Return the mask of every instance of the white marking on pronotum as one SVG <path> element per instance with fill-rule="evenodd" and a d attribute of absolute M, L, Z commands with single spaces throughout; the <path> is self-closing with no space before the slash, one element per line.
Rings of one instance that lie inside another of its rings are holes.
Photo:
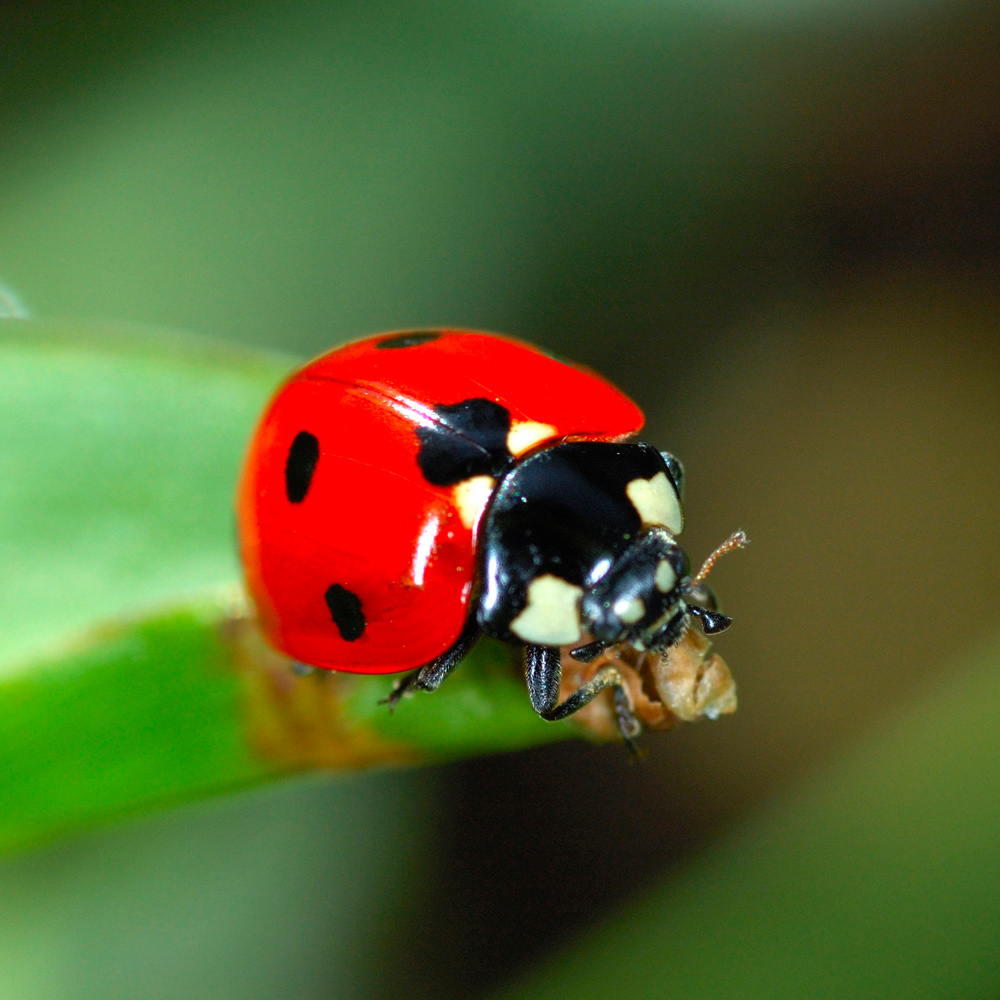
<path fill-rule="evenodd" d="M 577 642 L 581 637 L 579 605 L 583 589 L 551 574 L 545 574 L 534 579 L 527 588 L 527 604 L 523 611 L 511 622 L 510 629 L 517 636 L 526 642 L 539 645 L 556 646 Z"/>
<path fill-rule="evenodd" d="M 506 440 L 508 450 L 515 457 L 519 457 L 540 442 L 549 438 L 556 436 L 556 428 L 548 424 L 531 421 L 519 421 L 513 423 Z"/>
<path fill-rule="evenodd" d="M 628 598 L 615 602 L 614 609 L 620 620 L 626 624 L 633 624 L 641 619 L 644 615 L 646 610 L 645 605 L 642 599 L 638 597 Z"/>
<path fill-rule="evenodd" d="M 677 574 L 668 560 L 665 559 L 660 561 L 655 574 L 655 584 L 658 590 L 663 593 L 669 592 L 675 585 L 677 581 Z"/>
<path fill-rule="evenodd" d="M 412 581 L 415 586 L 423 586 L 426 570 L 433 551 L 434 544 L 440 525 L 439 516 L 435 513 L 430 516 L 419 533 L 415 548 L 411 572 Z"/>
<path fill-rule="evenodd" d="M 470 530 L 474 529 L 482 513 L 492 494 L 496 482 L 494 478 L 487 475 L 473 476 L 453 486 L 453 498 L 463 524 Z"/>
<path fill-rule="evenodd" d="M 675 535 L 680 533 L 683 527 L 683 516 L 676 493 L 665 472 L 659 472 L 649 479 L 635 479 L 626 486 L 626 493 L 644 524 L 661 525 Z"/>

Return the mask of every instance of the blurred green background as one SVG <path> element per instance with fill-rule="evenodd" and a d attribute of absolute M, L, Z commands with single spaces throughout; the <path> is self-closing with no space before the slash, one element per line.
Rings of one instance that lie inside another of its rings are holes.
<path fill-rule="evenodd" d="M 513 332 L 603 370 L 646 408 L 649 439 L 678 453 L 688 468 L 686 545 L 695 562 L 737 526 L 754 541 L 712 574 L 736 626 L 716 643 L 740 685 L 737 716 L 646 740 L 649 759 L 633 767 L 619 748 L 570 743 L 440 768 L 298 781 L 76 838 L 0 865 L 0 998 L 486 996 L 515 982 L 523 995 L 612 996 L 624 981 L 634 996 L 997 996 L 1000 992 L 1000 862 L 995 640 L 1000 619 L 1000 363 L 1000 10 L 994 2 L 692 2 L 432 3 L 95 3 L 39 0 L 0 7 L 0 279 L 34 315 L 175 328 L 304 356 L 349 338 L 389 328 L 451 324 Z M 78 627 L 73 608 L 54 605 L 38 647 Z M 219 536 L 200 583 L 234 572 Z M 844 813 L 843 829 L 800 820 Z"/>

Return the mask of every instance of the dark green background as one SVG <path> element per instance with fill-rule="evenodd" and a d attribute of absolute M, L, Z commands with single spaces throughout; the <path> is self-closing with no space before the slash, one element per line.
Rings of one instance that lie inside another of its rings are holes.
<path fill-rule="evenodd" d="M 633 768 L 618 748 L 570 744 L 430 771 L 314 780 L 154 818 L 8 862 L 0 872 L 0 991 L 15 998 L 138 997 L 460 996 L 487 993 L 590 926 L 616 926 L 618 907 L 665 875 L 671 880 L 721 836 L 738 844 L 772 803 L 812 783 L 864 733 L 868 764 L 880 761 L 879 735 L 913 699 L 929 699 L 998 621 L 998 495 L 993 482 L 1000 435 L 998 344 L 1000 18 L 993 3 L 589 3 L 6 4 L 0 12 L 0 278 L 36 316 L 124 321 L 178 328 L 305 355 L 350 337 L 392 327 L 451 324 L 508 330 L 602 369 L 648 410 L 650 439 L 682 456 L 689 473 L 687 545 L 695 561 L 737 525 L 748 529 L 754 545 L 716 570 L 717 585 L 737 625 L 717 643 L 741 686 L 737 717 L 646 740 L 650 759 Z M 911 926 L 920 909 L 933 829 L 981 829 L 947 802 L 898 836 L 904 873 L 879 925 Z M 977 895 L 957 876 L 947 926 L 976 928 L 982 956 L 997 952 L 997 893 Z M 890 934 L 866 957 L 833 962 L 832 996 L 859 996 L 903 945 Z M 957 993 L 916 966 L 900 996 L 996 995 L 997 964 L 982 958 Z M 634 987 L 648 997 L 671 995 L 674 956 Z M 985 808 L 998 794 L 971 769 L 962 788 Z M 802 866 L 804 887 L 830 856 L 818 837 Z M 727 882 L 749 898 L 767 889 L 743 868 Z M 813 996 L 801 982 L 763 986 L 757 995 Z M 997 887 L 996 845 L 978 863 L 983 885 Z M 984 759 L 995 759 L 989 723 L 970 737 Z M 755 995 L 735 963 L 723 991 Z M 54 605 L 51 640 L 79 624 Z M 809 938 L 799 949 L 822 969 L 827 948 Z M 655 940 L 659 915 L 640 918 Z M 934 934 L 921 957 L 934 967 Z M 835 926 L 858 919 L 847 905 Z"/>

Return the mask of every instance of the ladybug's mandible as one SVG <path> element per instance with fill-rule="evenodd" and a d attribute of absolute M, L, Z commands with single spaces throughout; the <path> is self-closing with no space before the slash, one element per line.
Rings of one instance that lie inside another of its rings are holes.
<path fill-rule="evenodd" d="M 617 669 L 607 665 L 560 704 L 561 646 L 586 663 L 616 644 L 661 653 L 679 640 L 694 614 L 707 634 L 729 626 L 675 540 L 682 529 L 683 468 L 675 456 L 631 439 L 645 422 L 637 406 L 607 381 L 511 338 L 466 331 L 418 331 L 375 336 L 328 352 L 294 374 L 272 399 L 253 437 L 238 492 L 239 538 L 248 586 L 267 638 L 290 658 L 318 668 L 367 673 L 409 672 L 390 697 L 392 704 L 409 688 L 435 690 L 483 633 L 523 647 L 531 706 L 546 720 L 564 719 L 609 686 L 615 689 L 619 723 L 626 739 L 639 731 Z"/>

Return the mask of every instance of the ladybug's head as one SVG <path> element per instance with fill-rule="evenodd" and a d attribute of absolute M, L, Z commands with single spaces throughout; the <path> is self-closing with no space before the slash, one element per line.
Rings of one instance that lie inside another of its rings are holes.
<path fill-rule="evenodd" d="M 679 640 L 693 614 L 698 618 L 706 635 L 717 633 L 729 627 L 732 619 L 717 611 L 714 596 L 702 580 L 722 553 L 747 543 L 743 532 L 737 532 L 713 553 L 696 576 L 691 577 L 687 555 L 665 528 L 653 526 L 643 530 L 631 545 L 584 594 L 580 605 L 583 627 L 602 645 L 625 643 L 639 649 L 663 651 Z"/>

